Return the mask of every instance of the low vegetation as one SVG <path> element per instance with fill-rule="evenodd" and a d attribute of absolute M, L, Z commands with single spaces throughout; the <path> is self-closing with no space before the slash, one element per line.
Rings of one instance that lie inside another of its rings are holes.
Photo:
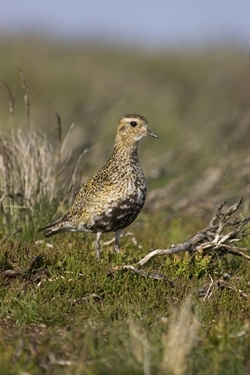
<path fill-rule="evenodd" d="M 230 50 L 188 53 L 132 51 L 98 46 L 61 45 L 42 40 L 1 38 L 0 43 L 2 49 L 4 82 L 1 93 L 0 184 L 0 231 L 1 235 L 0 268 L 0 374 L 144 374 L 203 375 L 250 374 L 250 292 L 249 179 L 248 134 L 250 125 L 248 72 L 249 68 L 249 52 Z M 65 234 L 46 240 L 37 232 L 38 228 L 58 217 L 70 206 L 81 183 L 102 165 L 111 150 L 118 118 L 127 112 L 140 112 L 148 117 L 151 129 L 161 136 L 158 145 L 142 143 L 140 158 L 148 181 L 149 193 L 145 208 L 136 221 L 125 231 L 121 242 L 122 250 L 120 255 L 113 253 L 112 234 L 102 235 L 102 261 L 96 262 L 93 235 Z M 36 54 L 29 56 L 36 46 Z"/>

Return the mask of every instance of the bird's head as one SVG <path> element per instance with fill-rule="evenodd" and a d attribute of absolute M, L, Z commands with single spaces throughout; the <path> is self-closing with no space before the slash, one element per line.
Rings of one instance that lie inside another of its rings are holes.
<path fill-rule="evenodd" d="M 148 123 L 147 119 L 143 116 L 138 114 L 128 114 L 123 116 L 120 120 L 118 127 L 117 137 L 119 140 L 123 140 L 129 142 L 133 142 L 137 143 L 140 139 L 146 136 L 150 136 L 156 138 L 158 138 L 158 136 L 150 130 L 148 128 Z"/>

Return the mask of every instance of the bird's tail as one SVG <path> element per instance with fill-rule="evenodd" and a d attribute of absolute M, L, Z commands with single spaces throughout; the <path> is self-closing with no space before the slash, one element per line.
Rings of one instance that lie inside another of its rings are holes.
<path fill-rule="evenodd" d="M 66 225 L 65 227 L 63 223 L 64 221 L 64 217 L 63 217 L 52 223 L 47 225 L 48 226 L 43 227 L 38 229 L 38 231 L 44 231 L 48 230 L 47 233 L 44 234 L 44 237 L 49 237 L 55 235 L 55 234 L 67 231 Z"/>

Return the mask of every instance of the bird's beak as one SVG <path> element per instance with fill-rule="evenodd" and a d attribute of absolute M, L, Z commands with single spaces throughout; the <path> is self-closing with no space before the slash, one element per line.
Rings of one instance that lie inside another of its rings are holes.
<path fill-rule="evenodd" d="M 147 129 L 147 136 L 150 136 L 155 138 L 159 138 L 156 134 L 151 131 L 152 130 Z"/>

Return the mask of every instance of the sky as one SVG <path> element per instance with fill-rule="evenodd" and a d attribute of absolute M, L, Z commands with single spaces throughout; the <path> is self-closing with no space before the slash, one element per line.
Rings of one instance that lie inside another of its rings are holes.
<path fill-rule="evenodd" d="M 168 47 L 199 46 L 206 44 L 227 43 L 242 44 L 250 48 L 250 0 L 142 0 L 70 0 L 45 0 L 41 1 L 35 0 L 0 0 L 0 33 L 41 33 L 52 37 L 66 39 L 94 39 L 115 41 L 133 44 L 141 44 L 145 46 L 164 46 Z"/>

